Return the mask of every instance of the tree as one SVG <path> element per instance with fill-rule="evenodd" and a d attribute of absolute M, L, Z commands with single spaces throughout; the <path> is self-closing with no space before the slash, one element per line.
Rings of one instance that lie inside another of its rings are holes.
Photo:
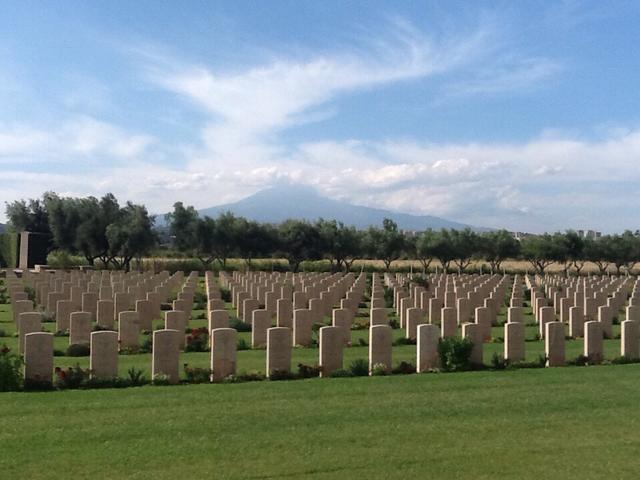
<path fill-rule="evenodd" d="M 615 265 L 617 274 L 620 274 L 621 269 L 624 265 L 630 271 L 640 259 L 640 247 L 638 237 L 631 232 L 627 230 L 623 234 L 610 236 L 606 240 L 607 250 L 609 261 Z"/>
<path fill-rule="evenodd" d="M 579 275 L 585 264 L 585 244 L 584 239 L 572 230 L 570 230 L 565 233 L 565 241 L 568 261 L 574 266 L 578 275 Z"/>
<path fill-rule="evenodd" d="M 463 272 L 469 265 L 473 257 L 477 255 L 479 251 L 479 239 L 477 234 L 467 227 L 465 230 L 451 230 L 450 235 L 453 258 L 454 263 L 458 266 L 459 272 Z"/>
<path fill-rule="evenodd" d="M 19 232 L 27 231 L 37 233 L 44 235 L 47 241 L 47 251 L 51 251 L 53 247 L 53 241 L 48 219 L 45 203 L 37 199 L 30 199 L 28 203 L 24 200 L 20 200 L 5 204 L 5 211 L 11 227 L 14 231 Z"/>
<path fill-rule="evenodd" d="M 506 259 L 519 257 L 520 252 L 520 243 L 516 240 L 512 234 L 505 230 L 499 230 L 483 233 L 480 237 L 480 251 L 483 257 L 489 262 L 492 274 L 500 270 L 501 265 Z"/>
<path fill-rule="evenodd" d="M 450 233 L 448 230 L 443 229 L 436 233 L 433 240 L 433 244 L 432 248 L 433 256 L 439 260 L 443 268 L 445 273 L 447 273 L 451 262 L 456 258 L 456 252 L 454 251 L 453 244 Z"/>
<path fill-rule="evenodd" d="M 316 227 L 320 235 L 321 250 L 322 254 L 330 259 L 332 273 L 344 267 L 345 271 L 348 271 L 355 260 L 362 255 L 362 234 L 354 227 L 347 227 L 341 222 L 334 220 L 327 220 L 321 219 L 316 222 Z"/>
<path fill-rule="evenodd" d="M 399 259 L 402 254 L 406 244 L 404 235 L 399 231 L 396 223 L 392 219 L 384 218 L 382 229 L 370 227 L 367 234 L 367 249 L 372 258 L 380 259 L 384 262 L 386 270 L 389 270 L 391 263 L 395 260 Z"/>
<path fill-rule="evenodd" d="M 179 251 L 186 252 L 192 252 L 196 246 L 196 231 L 198 220 L 198 214 L 192 205 L 185 208 L 182 202 L 177 202 L 173 205 L 174 209 L 173 212 L 166 214 L 165 218 L 169 226 L 169 232 L 173 239 L 173 244 Z"/>
<path fill-rule="evenodd" d="M 243 258 L 247 267 L 251 268 L 253 259 L 270 254 L 274 250 L 276 239 L 276 232 L 269 224 L 263 224 L 240 217 L 236 219 L 235 228 L 237 251 Z"/>
<path fill-rule="evenodd" d="M 320 234 L 316 226 L 306 221 L 296 220 L 289 219 L 280 224 L 278 228 L 279 242 L 279 248 L 283 257 L 287 259 L 293 272 L 298 272 L 301 262 L 308 260 L 321 259 L 321 241 Z"/>
<path fill-rule="evenodd" d="M 153 230 L 154 218 L 148 215 L 146 208 L 141 205 L 136 205 L 129 202 L 122 210 L 118 220 L 111 224 L 107 228 L 107 237 L 109 244 L 109 256 L 108 260 L 117 268 L 129 271 L 132 258 L 140 258 L 141 256 L 149 253 L 151 249 L 156 243 L 156 238 Z"/>
<path fill-rule="evenodd" d="M 601 275 L 605 274 L 608 268 L 610 255 L 607 237 L 602 237 L 598 239 L 588 238 L 584 239 L 583 253 L 584 259 L 593 263 L 597 266 Z"/>
<path fill-rule="evenodd" d="M 534 235 L 523 239 L 521 246 L 522 254 L 525 260 L 529 261 L 533 267 L 538 273 L 543 274 L 546 268 L 555 261 L 562 258 L 562 253 L 559 249 L 559 244 L 553 236 L 548 234 L 542 235 Z"/>
<path fill-rule="evenodd" d="M 426 273 L 434 258 L 436 258 L 436 245 L 438 238 L 438 234 L 430 229 L 423 232 L 414 238 L 412 252 L 414 256 L 422 265 L 424 273 Z"/>
<path fill-rule="evenodd" d="M 239 251 L 238 220 L 232 212 L 222 212 L 215 220 L 207 216 L 197 220 L 195 230 L 195 253 L 202 262 L 207 266 L 216 259 L 220 264 L 221 268 L 226 268 L 227 259 Z"/>

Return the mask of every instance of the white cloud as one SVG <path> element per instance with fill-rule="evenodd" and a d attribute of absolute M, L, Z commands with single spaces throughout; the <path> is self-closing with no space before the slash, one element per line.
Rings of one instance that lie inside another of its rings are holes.
<path fill-rule="evenodd" d="M 156 86 L 194 104 L 207 115 L 192 144 L 179 148 L 146 133 L 135 132 L 88 115 L 65 116 L 58 124 L 38 128 L 27 125 L 0 125 L 0 163 L 7 167 L 0 171 L 0 201 L 39 196 L 46 190 L 99 196 L 110 190 L 122 200 L 144 202 L 152 212 L 166 212 L 177 199 L 200 208 L 236 200 L 275 184 L 298 183 L 313 185 L 326 194 L 361 204 L 420 214 L 433 214 L 476 225 L 538 231 L 580 227 L 610 229 L 633 228 L 640 218 L 632 206 L 640 185 L 640 129 L 610 129 L 600 140 L 581 140 L 562 132 L 543 132 L 539 137 L 516 143 L 436 143 L 421 139 L 382 138 L 378 140 L 356 139 L 337 141 L 329 139 L 286 144 L 279 136 L 285 128 L 327 119 L 339 113 L 334 101 L 345 94 L 480 66 L 466 82 L 452 82 L 450 93 L 458 95 L 526 91 L 562 71 L 557 61 L 519 56 L 493 44 L 492 26 L 483 26 L 465 36 L 430 38 L 399 21 L 392 35 L 361 43 L 342 52 L 300 56 L 276 55 L 264 64 L 230 72 L 155 55 L 144 56 L 146 78 Z M 91 162 L 91 168 L 78 169 L 73 166 Z M 73 109 L 85 101 L 70 99 Z"/>

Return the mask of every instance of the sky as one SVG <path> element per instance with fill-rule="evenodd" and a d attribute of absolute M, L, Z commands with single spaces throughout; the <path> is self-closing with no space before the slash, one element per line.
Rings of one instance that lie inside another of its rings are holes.
<path fill-rule="evenodd" d="M 635 206 L 640 189 L 640 2 L 634 1 L 281 1 L 52 1 L 0 0 L 0 203 L 39 197 L 46 191 L 73 196 L 115 194 L 119 200 L 144 203 L 152 213 L 167 212 L 176 200 L 200 208 L 236 201 L 265 188 L 298 184 L 313 186 L 323 195 L 357 204 L 409 213 L 434 215 L 473 225 L 531 232 L 584 229 L 612 232 L 640 228 L 640 209 Z M 0 207 L 0 222 L 7 219 Z"/>

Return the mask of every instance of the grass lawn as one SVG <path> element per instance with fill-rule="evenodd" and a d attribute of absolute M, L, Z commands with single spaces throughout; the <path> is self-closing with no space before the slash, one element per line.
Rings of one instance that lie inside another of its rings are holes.
<path fill-rule="evenodd" d="M 640 364 L 413 375 L 363 378 L 338 378 L 234 384 L 196 385 L 0 394 L 0 479 L 79 478 L 254 478 L 360 478 L 364 479 L 413 478 L 636 478 L 640 460 L 633 460 L 640 445 L 638 402 L 640 394 Z M 265 350 L 238 351 L 238 371 L 265 371 Z M 5 334 L 0 343 L 18 347 L 9 305 L 0 305 L 0 328 Z M 121 376 L 132 365 L 150 374 L 150 354 L 120 355 L 119 359 Z M 528 361 L 544 353 L 543 341 L 535 340 L 536 326 L 526 327 Z M 318 348 L 295 348 L 292 363 L 316 364 L 318 360 Z M 393 347 L 394 366 L 404 360 L 415 364 L 415 345 Z M 209 353 L 181 353 L 181 362 L 195 366 L 208 367 Z M 356 358 L 368 358 L 366 345 L 345 348 L 345 365 Z M 56 366 L 88 365 L 88 357 L 54 357 Z M 582 354 L 583 340 L 566 341 L 568 360 Z M 605 340 L 605 358 L 618 357 L 620 340 Z M 494 352 L 502 352 L 503 343 L 484 344 L 484 360 L 488 365 Z M 367 337 L 367 330 L 352 331 L 353 344 Z M 55 349 L 65 350 L 69 338 L 55 337 Z M 503 327 L 493 327 L 493 337 L 503 337 Z M 205 326 L 205 320 L 193 320 L 191 326 Z M 55 324 L 44 323 L 45 330 L 54 331 Z M 239 337 L 250 341 L 250 333 L 239 333 Z M 404 332 L 396 328 L 394 338 L 402 337 Z M 530 322 L 530 308 L 525 319 Z"/>
<path fill-rule="evenodd" d="M 365 479 L 412 478 L 636 478 L 640 462 L 636 455 L 640 447 L 638 401 L 640 393 L 640 365 L 607 366 L 362 378 L 324 379 L 220 385 L 203 385 L 34 393 L 5 393 L 0 395 L 0 469 L 3 478 L 168 478 L 361 478 Z"/>

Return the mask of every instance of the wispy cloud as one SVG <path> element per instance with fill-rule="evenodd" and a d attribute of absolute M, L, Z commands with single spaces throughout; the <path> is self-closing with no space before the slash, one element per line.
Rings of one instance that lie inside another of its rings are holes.
<path fill-rule="evenodd" d="M 515 59 L 502 60 L 492 65 L 479 68 L 469 79 L 454 82 L 445 89 L 448 96 L 492 95 L 529 93 L 531 90 L 543 88 L 546 82 L 553 80 L 563 71 L 563 65 L 559 61 L 546 58 L 513 58 Z"/>

